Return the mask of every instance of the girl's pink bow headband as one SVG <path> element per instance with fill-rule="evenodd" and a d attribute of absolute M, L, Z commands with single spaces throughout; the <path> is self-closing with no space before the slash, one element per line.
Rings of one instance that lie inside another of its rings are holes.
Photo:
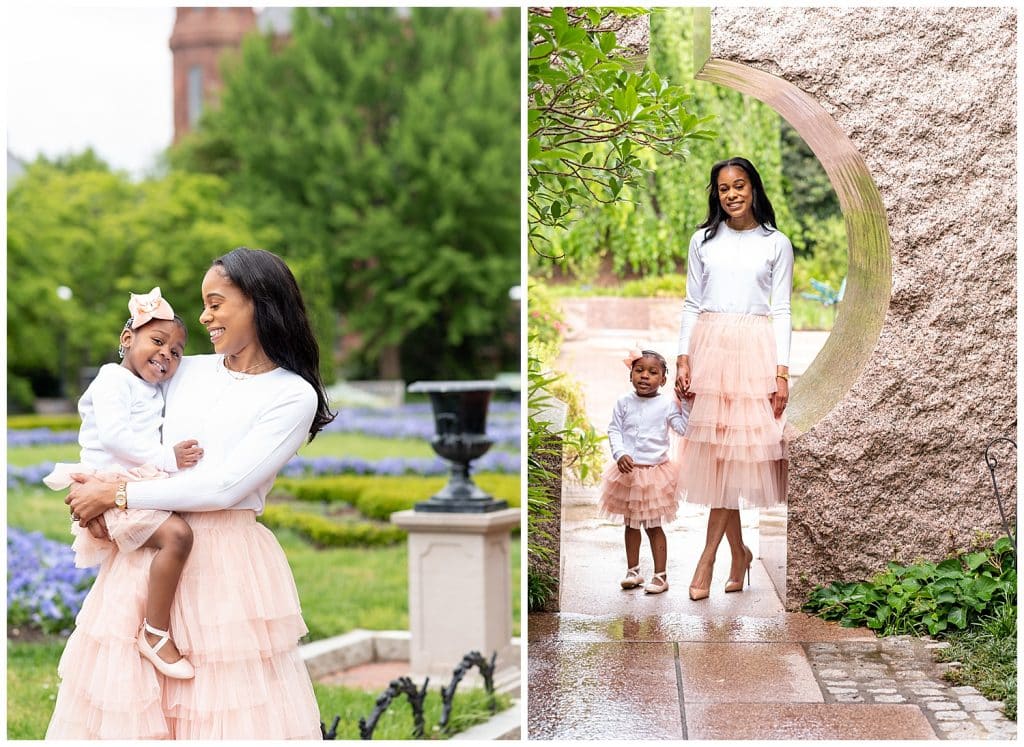
<path fill-rule="evenodd" d="M 173 310 L 169 303 L 163 298 L 159 287 L 154 287 L 148 294 L 131 294 L 128 306 L 131 316 L 130 328 L 134 330 L 154 319 L 173 320 L 175 315 Z"/>
<path fill-rule="evenodd" d="M 623 361 L 627 368 L 631 369 L 634 361 L 638 359 L 643 357 L 642 351 L 638 349 L 632 349 L 628 351 L 627 356 L 623 360 Z"/>

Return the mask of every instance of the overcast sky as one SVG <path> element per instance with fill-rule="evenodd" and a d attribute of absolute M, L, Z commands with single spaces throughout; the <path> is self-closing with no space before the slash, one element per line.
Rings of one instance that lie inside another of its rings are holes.
<path fill-rule="evenodd" d="M 174 7 L 122 7 L 116 8 L 46 7 L 19 1 L 7 6 L 5 36 L 8 76 L 7 111 L 7 148 L 19 158 L 30 163 L 40 153 L 53 157 L 91 147 L 113 167 L 140 176 L 153 167 L 160 152 L 170 144 L 173 134 L 172 59 L 168 44 L 175 17 Z"/>

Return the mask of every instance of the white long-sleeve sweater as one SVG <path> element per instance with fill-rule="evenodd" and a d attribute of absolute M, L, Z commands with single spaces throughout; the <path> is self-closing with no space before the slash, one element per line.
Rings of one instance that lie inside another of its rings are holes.
<path fill-rule="evenodd" d="M 161 426 L 163 419 L 164 395 L 159 386 L 145 381 L 121 365 L 112 363 L 102 366 L 79 400 L 78 407 L 82 422 L 79 433 L 80 455 L 81 463 L 97 470 L 113 467 L 137 467 L 148 464 L 166 472 L 177 472 L 177 464 L 172 445 L 161 444 Z"/>
<path fill-rule="evenodd" d="M 776 345 L 778 365 L 788 365 L 791 335 L 791 300 L 793 269 L 793 252 L 790 240 L 778 230 L 770 231 L 759 226 L 745 231 L 736 231 L 723 222 L 713 238 L 703 243 L 704 229 L 699 229 L 690 240 L 687 268 L 687 290 L 683 308 L 678 355 L 688 354 L 691 334 L 701 311 L 764 315 L 771 315 Z"/>
<path fill-rule="evenodd" d="M 260 513 L 277 473 L 296 452 L 308 435 L 317 407 L 317 398 L 313 387 L 298 375 L 282 368 L 258 375 L 238 374 L 225 369 L 222 355 L 185 356 L 168 387 L 164 426 L 164 443 L 173 443 L 195 437 L 205 452 L 197 466 L 166 479 L 132 483 L 127 486 L 128 507 L 188 511 L 205 511 L 225 509 L 252 509 Z"/>
<path fill-rule="evenodd" d="M 688 407 L 685 400 L 682 407 L 673 395 L 660 392 L 655 397 L 641 397 L 633 391 L 617 399 L 608 430 L 608 435 L 613 457 L 616 461 L 626 454 L 631 456 L 635 464 L 654 465 L 667 461 L 669 446 L 669 427 L 681 435 L 685 432 L 688 419 Z"/>

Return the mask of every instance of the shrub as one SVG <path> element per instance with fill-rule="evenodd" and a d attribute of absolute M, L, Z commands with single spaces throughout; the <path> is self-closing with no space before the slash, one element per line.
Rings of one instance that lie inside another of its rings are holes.
<path fill-rule="evenodd" d="M 416 476 L 380 477 L 365 475 L 337 475 L 333 476 L 302 479 L 280 478 L 275 484 L 275 490 L 285 493 L 299 500 L 315 502 L 343 502 L 351 505 L 368 518 L 385 521 L 396 511 L 411 509 L 415 503 L 426 499 L 443 488 L 447 481 L 445 477 L 420 477 Z M 474 476 L 474 480 L 482 489 L 498 498 L 507 500 L 510 507 L 518 507 L 520 503 L 519 476 L 493 473 L 486 473 Z"/>
<path fill-rule="evenodd" d="M 74 431 L 76 434 L 80 427 L 81 421 L 77 413 L 69 413 L 65 414 L 33 414 L 9 415 L 7 419 L 7 428 L 14 430 L 23 430 L 47 428 L 53 431 Z"/>
<path fill-rule="evenodd" d="M 291 529 L 319 548 L 336 547 L 366 547 L 390 545 L 403 541 L 406 536 L 406 531 L 391 525 L 365 522 L 353 523 L 342 523 L 333 521 L 325 517 L 297 511 L 289 507 L 268 505 L 259 520 L 270 529 Z"/>
<path fill-rule="evenodd" d="M 803 608 L 826 619 L 837 620 L 845 627 L 865 625 L 883 635 L 928 633 L 934 635 L 955 629 L 961 630 L 1008 604 L 1016 605 L 1016 570 L 1012 542 L 1003 536 L 989 549 L 970 552 L 937 563 L 926 562 L 905 566 L 890 561 L 886 570 L 867 582 L 845 583 L 838 582 L 814 589 Z"/>

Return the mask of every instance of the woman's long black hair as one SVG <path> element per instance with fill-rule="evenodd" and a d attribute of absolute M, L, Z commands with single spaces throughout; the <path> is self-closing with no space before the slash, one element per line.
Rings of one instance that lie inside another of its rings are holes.
<path fill-rule="evenodd" d="M 739 167 L 747 173 L 752 189 L 752 212 L 759 225 L 769 230 L 775 230 L 777 226 L 774 210 L 764 190 L 762 179 L 756 169 L 750 161 L 742 157 L 734 157 L 715 163 L 712 167 L 708 188 L 709 192 L 708 217 L 697 228 L 706 228 L 704 235 L 704 243 L 714 237 L 721 223 L 729 218 L 719 201 L 717 179 L 720 171 L 728 166 Z"/>
<path fill-rule="evenodd" d="M 330 411 L 319 369 L 319 349 L 310 324 L 302 295 L 292 272 L 281 258 L 268 251 L 240 246 L 212 262 L 213 266 L 220 266 L 231 282 L 254 302 L 254 321 L 259 341 L 263 349 L 274 363 L 299 375 L 315 389 L 318 401 L 317 411 L 310 428 L 310 442 L 336 415 Z"/>

